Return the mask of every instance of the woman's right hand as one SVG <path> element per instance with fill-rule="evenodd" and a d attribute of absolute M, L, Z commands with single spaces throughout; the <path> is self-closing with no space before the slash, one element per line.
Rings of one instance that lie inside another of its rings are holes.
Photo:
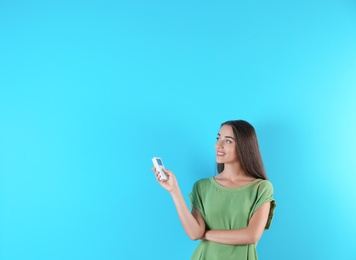
<path fill-rule="evenodd" d="M 156 179 L 159 184 L 165 189 L 171 193 L 172 192 L 178 188 L 178 183 L 176 178 L 174 174 L 169 170 L 165 169 L 163 170 L 166 174 L 168 178 L 168 180 L 160 180 L 159 172 L 158 171 L 157 172 L 155 167 L 152 167 L 152 169 L 155 174 Z"/>

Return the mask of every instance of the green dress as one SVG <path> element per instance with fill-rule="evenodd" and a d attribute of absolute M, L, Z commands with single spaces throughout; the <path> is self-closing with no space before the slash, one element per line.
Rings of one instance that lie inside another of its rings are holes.
<path fill-rule="evenodd" d="M 273 198 L 273 186 L 268 180 L 257 179 L 245 186 L 238 188 L 230 188 L 224 187 L 217 183 L 214 177 L 199 180 L 194 184 L 193 189 L 189 196 L 193 207 L 197 209 L 202 215 L 206 224 L 206 229 L 212 230 L 216 229 L 225 230 L 230 230 L 244 228 L 248 226 L 249 221 L 256 210 L 263 204 L 267 202 L 271 202 L 271 207 L 267 223 L 265 229 L 269 228 L 272 220 L 274 211 L 276 204 Z M 204 240 L 201 240 L 193 254 L 190 260 L 258 260 L 256 248 L 257 244 L 239 245 L 226 245 Z"/>

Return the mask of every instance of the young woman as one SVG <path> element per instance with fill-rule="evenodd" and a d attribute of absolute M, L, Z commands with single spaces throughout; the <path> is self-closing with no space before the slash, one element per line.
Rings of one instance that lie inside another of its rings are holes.
<path fill-rule="evenodd" d="M 218 134 L 215 146 L 217 167 L 218 173 L 215 177 L 201 179 L 195 183 L 192 191 L 189 195 L 192 205 L 192 211 L 188 209 L 175 176 L 170 170 L 165 170 L 168 177 L 167 181 L 160 180 L 157 172 L 152 168 L 156 175 L 157 180 L 162 187 L 169 191 L 175 204 L 182 226 L 189 237 L 194 240 L 201 240 L 193 254 L 191 260 L 258 260 L 256 246 L 264 230 L 270 227 L 271 222 L 276 204 L 273 198 L 273 186 L 267 179 L 259 149 L 256 133 L 252 125 L 242 120 L 223 122 Z"/>

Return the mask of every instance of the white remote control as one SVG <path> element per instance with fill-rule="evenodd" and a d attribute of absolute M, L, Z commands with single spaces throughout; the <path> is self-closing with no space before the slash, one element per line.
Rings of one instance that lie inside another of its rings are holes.
<path fill-rule="evenodd" d="M 153 164 L 157 171 L 159 171 L 160 180 L 166 181 L 167 179 L 168 181 L 168 177 L 163 170 L 164 168 L 163 162 L 161 158 L 157 157 L 153 157 L 152 160 Z"/>

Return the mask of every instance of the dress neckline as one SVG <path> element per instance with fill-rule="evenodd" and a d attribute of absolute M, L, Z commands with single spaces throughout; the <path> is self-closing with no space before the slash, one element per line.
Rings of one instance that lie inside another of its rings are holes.
<path fill-rule="evenodd" d="M 228 191 L 232 191 L 243 190 L 248 188 L 261 181 L 263 180 L 261 179 L 256 179 L 245 185 L 240 187 L 227 187 L 222 185 L 216 180 L 214 176 L 210 178 L 213 184 L 220 189 Z"/>

